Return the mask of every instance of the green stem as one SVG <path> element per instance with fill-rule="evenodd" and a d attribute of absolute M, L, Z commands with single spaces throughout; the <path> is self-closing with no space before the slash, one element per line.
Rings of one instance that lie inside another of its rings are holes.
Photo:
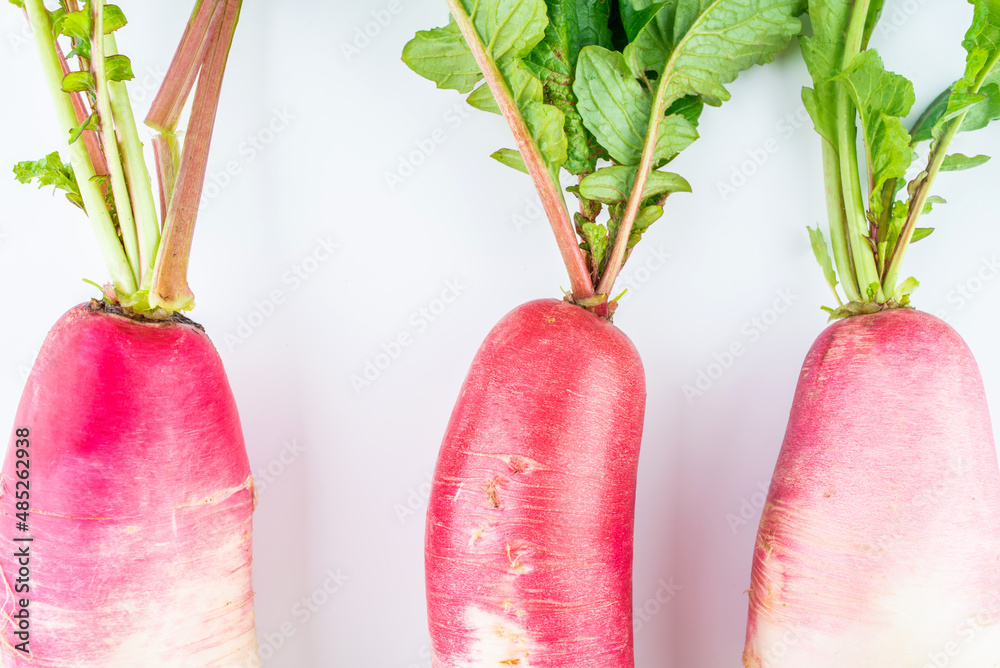
<path fill-rule="evenodd" d="M 598 294 L 610 296 L 627 256 L 629 237 L 643 200 L 642 195 L 653 167 L 653 162 L 659 138 L 659 130 L 667 109 L 666 92 L 670 78 L 669 73 L 673 65 L 673 57 L 664 69 L 664 73 L 657 88 L 650 115 L 648 130 L 641 158 L 627 204 L 613 243 L 613 248 L 597 290 Z M 677 48 L 675 53 L 682 50 Z"/>
<path fill-rule="evenodd" d="M 201 68 L 174 193 L 171 198 L 155 265 L 149 295 L 149 305 L 173 312 L 193 308 L 194 296 L 187 283 L 187 269 L 195 225 L 207 166 L 208 154 L 226 66 L 241 8 L 242 0 L 226 0 L 224 13 L 216 32 L 208 35 L 211 43 Z"/>
<path fill-rule="evenodd" d="M 826 195 L 832 251 L 841 283 L 848 301 L 856 301 L 860 299 L 860 293 L 851 257 L 851 251 L 847 240 L 849 233 L 843 195 L 838 155 L 835 148 L 826 139 L 822 139 Z"/>
<path fill-rule="evenodd" d="M 104 30 L 104 10 L 105 0 L 97 0 L 93 2 L 92 69 L 95 81 L 97 111 L 100 118 L 103 147 L 108 164 L 113 196 L 125 251 L 131 265 L 136 285 L 140 283 L 141 278 L 139 248 L 135 221 L 133 216 L 129 190 L 122 165 L 111 106 L 106 69 Z"/>
<path fill-rule="evenodd" d="M 106 207 L 100 187 L 93 179 L 95 172 L 84 142 L 78 141 L 68 146 L 70 158 L 86 209 L 116 290 L 126 294 L 133 294 L 137 288 L 132 267 L 119 240 L 113 221 Z M 59 125 L 66 139 L 78 124 L 72 102 L 62 90 L 62 69 L 55 45 L 49 13 L 41 0 L 25 0 L 25 6 L 34 35 L 44 75 L 52 96 Z"/>
<path fill-rule="evenodd" d="M 922 177 L 911 199 L 906 220 L 902 228 L 890 260 L 883 285 L 885 294 L 888 296 L 894 293 L 904 257 L 910 243 L 918 221 L 923 212 L 932 185 L 942 166 L 951 142 L 957 134 L 967 113 L 963 111 L 950 125 L 945 133 L 935 143 L 931 154 L 926 172 Z"/>
<path fill-rule="evenodd" d="M 556 238 L 563 261 L 568 271 L 574 298 L 579 302 L 594 295 L 593 285 L 583 252 L 580 247 L 557 176 L 550 172 L 505 80 L 482 40 L 461 0 L 447 0 L 448 6 L 492 92 L 497 103 L 514 136 L 518 148 L 536 188 Z"/>
<path fill-rule="evenodd" d="M 884 290 L 888 296 L 893 293 L 898 280 L 902 262 L 916 228 L 917 223 L 923 211 L 932 186 L 942 166 L 951 143 L 960 130 L 967 116 L 968 108 L 951 120 L 945 132 L 933 141 L 927 169 L 912 196 L 909 205 L 907 218 L 892 253 L 884 281 Z M 980 74 L 968 93 L 978 93 L 1000 58 L 999 49 L 990 61 L 983 66 Z"/>
<path fill-rule="evenodd" d="M 845 86 L 837 83 L 837 153 L 840 165 L 841 183 L 847 223 L 847 232 L 853 270 L 856 277 L 862 301 L 867 301 L 867 287 L 880 281 L 873 251 L 867 239 L 870 233 L 862 191 L 857 146 L 856 108 Z M 846 67 L 860 52 L 870 0 L 856 0 L 846 39 L 842 67 Z"/>
<path fill-rule="evenodd" d="M 160 238 L 160 229 L 150 177 L 143 153 L 143 146 L 138 134 L 137 126 L 125 82 L 109 82 L 111 106 L 121 150 L 135 218 L 138 240 L 140 289 L 148 290 L 152 267 L 156 256 Z M 114 34 L 106 36 L 106 55 L 116 55 L 118 51 Z"/>

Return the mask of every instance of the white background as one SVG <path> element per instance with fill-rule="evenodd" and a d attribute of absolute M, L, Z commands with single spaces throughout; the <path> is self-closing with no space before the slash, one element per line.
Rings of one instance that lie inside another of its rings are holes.
<path fill-rule="evenodd" d="M 406 69 L 398 55 L 412 33 L 447 21 L 443 1 L 399 0 L 380 26 L 372 22 L 389 0 L 247 2 L 226 81 L 209 171 L 218 176 L 233 161 L 240 172 L 229 180 L 216 176 L 196 234 L 190 279 L 199 303 L 194 314 L 220 347 L 240 407 L 253 470 L 262 489 L 255 521 L 256 618 L 267 667 L 424 668 L 429 665 L 423 599 L 423 498 L 441 437 L 468 365 L 484 336 L 502 315 L 525 300 L 557 296 L 568 282 L 527 178 L 488 159 L 490 152 L 512 143 L 501 119 L 464 107 L 459 95 L 438 90 Z M 819 306 L 832 300 L 809 249 L 805 226 L 824 219 L 818 140 L 801 112 L 799 89 L 808 79 L 794 48 L 768 68 L 755 68 L 730 87 L 734 100 L 703 115 L 700 139 L 672 167 L 693 183 L 695 194 L 674 196 L 624 272 L 637 287 L 624 298 L 616 322 L 641 350 L 648 379 L 648 403 L 638 488 L 634 590 L 641 621 L 635 638 L 640 668 L 736 668 L 742 651 L 750 560 L 760 505 L 782 437 L 800 362 L 826 320 Z M 37 159 L 57 146 L 58 135 L 33 48 L 24 38 L 18 10 L 5 4 L 0 14 L 0 176 L 0 279 L 9 306 L 0 331 L 0 424 L 10 424 L 30 365 L 49 327 L 68 308 L 95 295 L 81 277 L 103 282 L 107 276 L 85 219 L 63 200 L 15 183 L 7 170 L 17 160 Z M 912 249 L 906 267 L 924 283 L 914 298 L 920 308 L 945 314 L 977 354 L 992 405 L 1000 407 L 1000 353 L 996 344 L 1000 282 L 985 263 L 1000 252 L 996 199 L 1000 162 L 970 172 L 942 175 L 934 191 L 950 201 L 929 218 L 938 232 Z M 961 41 L 972 7 L 959 0 L 891 1 L 875 40 L 889 67 L 915 80 L 920 108 L 963 72 Z M 143 113 L 182 32 L 190 3 L 120 2 L 132 23 L 118 38 L 139 79 L 132 95 Z M 414 340 L 371 385 L 356 392 L 350 379 L 402 332 Z M 681 391 L 736 341 L 747 351 L 701 396 L 689 402 Z M 438 128 L 445 139 L 393 190 L 386 180 Z M 328 237 L 340 248 L 299 286 L 285 279 Z M 1000 153 L 1000 127 L 960 138 L 958 151 Z M 423 329 L 418 310 L 435 307 L 447 281 L 459 281 L 461 296 Z M 346 582 L 313 613 L 301 601 L 319 598 L 331 572 Z M 768 310 L 781 291 L 794 295 L 793 306 L 774 320 Z M 277 289 L 285 300 L 273 310 L 258 304 Z M 234 344 L 242 318 L 260 325 Z M 980 288 L 972 301 L 960 303 L 957 287 Z M 995 280 L 976 283 L 980 270 Z M 661 267 L 653 252 L 670 255 Z"/>

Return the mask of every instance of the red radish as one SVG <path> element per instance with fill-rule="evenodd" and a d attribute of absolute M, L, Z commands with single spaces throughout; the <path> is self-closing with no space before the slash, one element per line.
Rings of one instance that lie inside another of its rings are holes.
<path fill-rule="evenodd" d="M 644 374 L 638 353 L 627 337 L 610 323 L 578 307 L 555 300 L 539 300 L 516 308 L 491 331 L 475 358 L 455 408 L 439 456 L 427 515 L 426 562 L 428 606 L 435 668 L 469 666 L 595 667 L 632 665 L 631 591 L 634 491 L 645 404 Z"/>
<path fill-rule="evenodd" d="M 681 8 L 679 3 L 518 0 L 469 3 L 447 0 L 453 19 L 447 27 L 421 32 L 404 48 L 403 61 L 439 86 L 467 93 L 470 105 L 505 117 L 519 150 L 501 149 L 492 157 L 531 176 L 557 240 L 573 288 L 563 301 L 535 301 L 515 309 L 492 331 L 473 362 L 441 448 L 428 511 L 425 553 L 428 608 L 433 668 L 631 668 L 633 664 L 631 579 L 636 470 L 645 405 L 644 373 L 636 349 L 610 322 L 617 304 L 612 292 L 619 271 L 672 192 L 691 190 L 683 177 L 659 170 L 697 138 L 697 124 L 704 102 L 717 105 L 729 96 L 724 86 L 750 65 L 768 62 L 799 30 L 800 1 L 760 0 L 751 7 L 729 0 Z M 564 168 L 575 177 L 579 212 L 570 216 L 559 177 Z"/>
<path fill-rule="evenodd" d="M 235 404 L 218 354 L 202 329 L 180 314 L 195 303 L 185 276 L 223 77 L 241 6 L 240 0 L 199 0 L 148 122 L 163 133 L 155 142 L 162 210 L 158 212 L 125 82 L 132 78 L 131 62 L 118 52 L 114 33 L 127 23 L 121 9 L 102 0 L 61 0 L 58 11 L 50 12 L 41 0 L 16 0 L 26 10 L 69 157 L 66 164 L 58 152 L 14 167 L 18 180 L 56 186 L 89 217 L 112 278 L 101 299 L 70 310 L 49 333 L 24 391 L 0 483 L 0 529 L 12 547 L 0 551 L 7 596 L 0 605 L 6 623 L 0 631 L 0 662 L 4 667 L 99 668 L 167 667 L 172 668 L 252 668 L 260 665 L 255 636 L 251 571 L 251 537 L 255 492 Z M 195 77 L 198 82 L 182 149 L 173 133 Z M 63 53 L 77 56 L 80 69 L 73 70 Z"/>
<path fill-rule="evenodd" d="M 0 500 L 0 533 L 18 537 L 16 493 L 31 484 L 30 587 L 31 658 L 8 656 L 3 666 L 208 667 L 250 666 L 256 654 L 251 575 L 251 531 L 254 489 L 235 403 L 218 354 L 203 331 L 187 322 L 141 322 L 86 305 L 73 308 L 51 330 L 35 363 L 17 413 L 16 429 L 30 428 L 30 478 L 19 481 L 14 433 L 4 462 Z M 20 566 L 12 548 L 0 551 L 0 566 L 6 574 L 16 574 Z M 13 622 L 2 632 L 5 652 L 20 642 Z M 8 592 L 2 611 L 10 620 L 19 594 Z M 136 408 L 136 396 L 157 410 L 145 412 Z"/>
<path fill-rule="evenodd" d="M 823 332 L 806 357 L 759 530 L 754 556 L 745 667 L 934 666 L 932 656 L 945 656 L 950 667 L 993 668 L 1000 664 L 1000 480 L 991 424 L 978 367 L 967 346 L 952 328 L 933 316 L 911 310 L 892 310 L 838 321 Z M 953 644 L 962 651 L 951 657 L 945 649 Z"/>
<path fill-rule="evenodd" d="M 972 353 L 949 324 L 910 307 L 910 296 L 919 284 L 913 277 L 900 281 L 901 264 L 910 244 L 935 231 L 917 227 L 919 219 L 944 201 L 929 194 L 939 172 L 973 168 L 989 158 L 947 153 L 958 132 L 978 130 L 999 116 L 990 104 L 1000 70 L 1000 6 L 989 0 L 974 0 L 974 21 L 962 44 L 968 52 L 965 74 L 931 104 L 909 131 L 902 123 L 916 99 L 911 82 L 885 69 L 877 52 L 867 46 L 883 4 L 861 0 L 853 3 L 811 3 L 810 12 L 814 35 L 804 39 L 802 52 L 815 86 L 804 90 L 804 99 L 823 144 L 832 262 L 822 232 L 810 229 L 814 251 L 839 306 L 826 309 L 835 323 L 819 336 L 803 364 L 787 430 L 759 527 L 753 560 L 744 663 L 748 668 L 885 668 L 1000 668 L 1000 472 L 983 385 Z M 926 167 L 912 170 L 916 146 L 930 140 Z M 864 138 L 866 166 L 859 159 L 858 131 Z"/>

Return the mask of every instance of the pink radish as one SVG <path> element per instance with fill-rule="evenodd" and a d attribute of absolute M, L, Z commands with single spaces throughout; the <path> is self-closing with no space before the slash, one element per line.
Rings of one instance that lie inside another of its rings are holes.
<path fill-rule="evenodd" d="M 420 32 L 404 47 L 403 62 L 438 86 L 469 94 L 470 105 L 504 116 L 518 149 L 500 149 L 493 158 L 532 177 L 571 281 L 564 301 L 534 301 L 510 312 L 491 333 L 474 360 L 440 451 L 428 513 L 426 543 L 426 582 L 433 668 L 633 668 L 631 577 L 636 470 L 645 402 L 644 373 L 635 347 L 610 322 L 618 303 L 612 292 L 620 270 L 649 226 L 661 217 L 669 194 L 691 190 L 682 176 L 660 170 L 698 137 L 696 128 L 704 102 L 717 105 L 730 96 L 724 86 L 749 66 L 770 61 L 800 29 L 801 1 L 762 0 L 746 6 L 727 1 L 681 7 L 682 3 L 483 1 L 446 0 L 453 19 L 446 27 Z M 571 216 L 560 177 L 563 168 L 574 176 L 579 211 Z"/>
<path fill-rule="evenodd" d="M 804 90 L 804 100 L 822 140 L 832 261 L 822 232 L 810 229 L 813 249 L 839 306 L 825 309 L 836 322 L 820 335 L 804 363 L 754 548 L 744 663 L 749 668 L 883 668 L 1000 668 L 1000 470 L 981 378 L 972 353 L 950 325 L 909 305 L 918 280 L 901 279 L 901 264 L 910 244 L 931 235 L 933 228 L 917 228 L 918 221 L 944 200 L 929 193 L 939 173 L 977 167 L 989 158 L 947 153 L 958 133 L 980 129 L 999 116 L 988 102 L 1000 69 L 1000 6 L 989 0 L 973 0 L 974 19 L 962 45 L 969 51 L 964 76 L 931 103 L 909 130 L 902 124 L 916 99 L 912 83 L 887 69 L 868 43 L 883 4 L 866 0 L 852 3 L 810 3 L 813 35 L 804 39 L 802 52 L 815 86 Z M 926 167 L 911 169 L 916 147 L 929 140 Z M 858 134 L 862 135 L 867 166 L 860 164 Z"/>
<path fill-rule="evenodd" d="M 807 355 L 761 522 L 754 554 L 747 640 L 743 661 L 748 668 L 935 666 L 935 657 L 944 657 L 950 668 L 994 668 L 1000 664 L 1000 479 L 990 420 L 978 367 L 964 342 L 953 329 L 933 316 L 910 310 L 893 310 L 839 321 L 823 332 Z"/>
<path fill-rule="evenodd" d="M 638 354 L 628 338 L 611 324 L 575 306 L 554 300 L 540 300 L 518 307 L 498 323 L 479 350 L 461 392 L 441 448 L 427 515 L 426 564 L 434 668 L 474 666 L 587 667 L 632 665 L 631 591 L 634 490 L 645 403 L 644 374 Z"/>
<path fill-rule="evenodd" d="M 187 283 L 187 266 L 223 77 L 241 6 L 240 0 L 199 0 L 148 122 L 161 133 L 155 140 L 161 210 L 156 211 L 154 194 L 126 84 L 132 76 L 130 60 L 118 52 L 114 33 L 128 23 L 121 9 L 102 0 L 61 0 L 59 11 L 50 12 L 42 0 L 16 0 L 29 19 L 69 160 L 66 164 L 58 151 L 14 167 L 18 180 L 56 186 L 89 217 L 112 278 L 101 299 L 70 310 L 49 333 L 26 385 L 0 480 L 0 527 L 12 547 L 0 551 L 6 594 L 0 606 L 5 623 L 0 630 L 0 662 L 4 667 L 75 668 L 257 668 L 260 664 L 255 635 L 251 573 L 252 516 L 255 493 L 235 404 L 219 356 L 203 331 L 179 313 L 193 308 L 194 297 Z M 174 132 L 191 89 L 195 95 L 183 146 Z M 79 69 L 73 69 L 63 53 L 76 55 Z"/>
<path fill-rule="evenodd" d="M 2 633 L 5 654 L 20 642 L 14 599 L 30 597 L 30 657 L 7 654 L 4 666 L 132 668 L 136 666 L 220 668 L 251 665 L 256 653 L 251 582 L 251 532 L 254 491 L 236 407 L 218 354 L 204 332 L 186 322 L 143 323 L 86 305 L 73 308 L 51 329 L 28 380 L 3 468 L 0 496 L 0 532 L 5 536 L 20 536 L 16 493 L 31 489 L 30 543 L 22 543 L 30 554 L 30 593 L 16 593 L 20 565 L 13 549 L 0 550 L 0 564 L 10 587 L 1 612 L 9 620 Z M 27 458 L 30 476 L 18 478 L 17 431 L 30 430 Z"/>

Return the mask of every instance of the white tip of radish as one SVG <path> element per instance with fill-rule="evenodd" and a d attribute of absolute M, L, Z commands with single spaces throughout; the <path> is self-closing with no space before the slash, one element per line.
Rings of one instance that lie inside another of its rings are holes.
<path fill-rule="evenodd" d="M 504 617 L 475 608 L 469 608 L 466 614 L 466 622 L 473 631 L 476 639 L 469 656 L 470 662 L 466 664 L 466 668 L 507 668 L 514 665 L 520 668 L 530 668 L 529 658 L 533 650 L 532 644 L 528 638 L 525 630 Z"/>

